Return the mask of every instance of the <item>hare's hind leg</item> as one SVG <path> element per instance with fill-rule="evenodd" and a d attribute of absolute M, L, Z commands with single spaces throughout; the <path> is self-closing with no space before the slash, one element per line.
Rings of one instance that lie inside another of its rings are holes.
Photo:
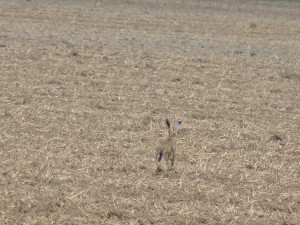
<path fill-rule="evenodd" d="M 159 149 L 158 147 L 156 155 L 156 161 L 157 171 L 162 171 L 162 164 L 161 166 L 163 159 L 164 161 L 164 153 L 163 149 Z"/>
<path fill-rule="evenodd" d="M 167 170 L 172 170 L 174 166 L 174 158 L 175 160 L 174 156 L 174 152 L 170 152 L 168 155 L 168 157 L 166 161 L 167 165 Z"/>
<path fill-rule="evenodd" d="M 171 166 L 174 167 L 175 159 L 175 151 L 172 152 L 171 161 Z"/>
<path fill-rule="evenodd" d="M 159 149 L 157 151 L 156 158 L 156 162 L 159 163 L 163 160 L 164 155 L 163 154 L 163 150 Z"/>

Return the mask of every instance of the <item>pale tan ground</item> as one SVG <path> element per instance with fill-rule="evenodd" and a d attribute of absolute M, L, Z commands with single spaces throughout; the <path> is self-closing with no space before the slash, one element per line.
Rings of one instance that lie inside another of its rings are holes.
<path fill-rule="evenodd" d="M 48 0 L 0 0 L 0 209 L 0 224 L 221 224 L 278 224 L 283 225 L 300 224 L 300 95 L 300 4 L 275 1 L 234 1 L 114 0 L 110 1 Z M 157 174 L 155 170 L 155 147 L 167 134 L 164 121 L 167 117 L 172 121 L 182 120 L 183 126 L 178 137 L 178 148 L 175 169 Z"/>

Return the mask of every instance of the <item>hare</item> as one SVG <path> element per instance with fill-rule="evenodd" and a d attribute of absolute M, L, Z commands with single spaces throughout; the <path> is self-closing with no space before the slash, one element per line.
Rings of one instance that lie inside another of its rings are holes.
<path fill-rule="evenodd" d="M 181 125 L 181 121 L 178 122 L 173 126 L 172 127 L 168 119 L 166 119 L 166 123 L 168 128 L 168 134 L 169 132 L 168 138 L 160 143 L 156 151 L 156 155 L 157 171 L 161 171 L 162 169 L 160 166 L 161 162 L 164 161 L 166 162 L 167 168 L 168 170 L 169 168 L 169 161 L 171 161 L 171 166 L 173 169 L 175 160 L 176 143 L 174 139 L 176 135 L 177 131 L 180 127 Z"/>

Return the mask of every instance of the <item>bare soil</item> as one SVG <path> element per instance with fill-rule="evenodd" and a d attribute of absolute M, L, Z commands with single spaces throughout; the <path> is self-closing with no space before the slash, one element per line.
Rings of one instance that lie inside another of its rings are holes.
<path fill-rule="evenodd" d="M 285 225 L 300 224 L 300 3 L 274 1 L 243 1 L 105 0 L 0 0 L 0 202 L 0 224 L 221 224 L 276 224 Z M 178 146 L 174 170 L 156 173 L 155 148 L 167 135 L 165 121 L 167 117 L 173 122 L 181 119 L 183 126 L 177 138 Z"/>

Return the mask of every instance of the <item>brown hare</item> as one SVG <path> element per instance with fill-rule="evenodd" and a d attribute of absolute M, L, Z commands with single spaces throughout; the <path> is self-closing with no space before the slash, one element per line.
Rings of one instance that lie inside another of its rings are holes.
<path fill-rule="evenodd" d="M 180 127 L 181 125 L 181 121 L 178 122 L 174 125 L 172 127 L 168 119 L 166 119 L 166 123 L 168 128 L 168 134 L 169 132 L 168 138 L 160 143 L 156 151 L 156 155 L 157 171 L 161 171 L 162 170 L 161 166 L 161 162 L 165 161 L 167 166 L 167 169 L 169 169 L 169 161 L 171 161 L 171 168 L 175 167 L 174 166 L 175 156 L 176 146 L 175 137 L 177 133 L 177 131 Z"/>

